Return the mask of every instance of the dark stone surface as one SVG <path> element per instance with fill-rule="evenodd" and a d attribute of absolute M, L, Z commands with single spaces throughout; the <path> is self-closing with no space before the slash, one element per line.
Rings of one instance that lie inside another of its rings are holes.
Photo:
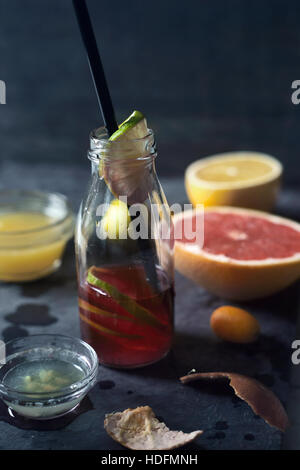
<path fill-rule="evenodd" d="M 268 299 L 247 304 L 247 308 L 254 313 L 261 325 L 262 332 L 258 343 L 250 345 L 232 345 L 221 342 L 213 334 L 209 325 L 210 315 L 213 309 L 223 304 L 223 300 L 209 294 L 177 273 L 176 278 L 176 334 L 173 348 L 170 354 L 160 362 L 147 368 L 128 371 L 113 370 L 100 366 L 99 381 L 89 394 L 89 402 L 79 415 L 67 424 L 59 422 L 60 430 L 46 429 L 34 430 L 31 423 L 17 423 L 21 428 L 8 423 L 5 409 L 0 408 L 0 449 L 120 449 L 119 445 L 112 440 L 103 429 L 103 421 L 105 413 L 148 404 L 171 429 L 181 429 L 187 432 L 202 428 L 205 432 L 187 450 L 216 449 L 278 449 L 281 445 L 281 433 L 268 425 L 254 414 L 249 406 L 236 397 L 227 385 L 215 385 L 197 384 L 183 386 L 177 379 L 194 368 L 200 371 L 229 370 L 253 376 L 270 387 L 286 406 L 288 401 L 291 343 L 296 337 L 296 322 L 298 290 L 296 286 Z M 66 251 L 61 269 L 56 273 L 43 280 L 25 284 L 0 284 L 0 331 L 4 340 L 29 334 L 48 333 L 60 333 L 79 336 L 79 327 L 73 245 L 71 241 Z M 71 199 L 76 209 L 83 192 L 84 181 L 88 176 L 88 169 L 41 164 L 34 167 L 6 162 L 1 173 L 1 185 L 14 182 L 17 187 L 36 187 L 38 182 L 40 188 L 64 191 Z M 184 202 L 186 198 L 181 180 L 163 180 L 169 202 Z M 277 211 L 296 215 L 298 193 L 290 191 L 283 194 Z"/>

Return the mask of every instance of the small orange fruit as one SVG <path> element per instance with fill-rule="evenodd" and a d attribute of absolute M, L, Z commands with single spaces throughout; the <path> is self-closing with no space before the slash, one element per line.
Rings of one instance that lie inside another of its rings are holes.
<path fill-rule="evenodd" d="M 216 309 L 211 316 L 210 323 L 211 327 L 216 335 L 223 340 L 238 343 L 249 343 L 255 341 L 259 335 L 260 329 L 259 323 L 253 315 L 243 309 L 231 306 L 223 306 Z"/>

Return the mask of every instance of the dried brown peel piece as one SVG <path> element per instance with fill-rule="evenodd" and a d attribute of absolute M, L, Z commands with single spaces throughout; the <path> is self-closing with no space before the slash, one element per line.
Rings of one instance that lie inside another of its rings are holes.
<path fill-rule="evenodd" d="M 229 372 L 209 372 L 205 373 L 194 373 L 181 377 L 180 381 L 184 384 L 197 380 L 204 379 L 211 379 L 213 380 L 221 378 L 229 380 L 229 384 L 233 389 L 236 395 L 247 403 L 257 415 L 261 417 L 270 425 L 284 432 L 286 429 L 289 423 L 288 417 L 284 408 L 279 400 L 272 391 L 255 379 L 240 374 Z"/>
<path fill-rule="evenodd" d="M 168 429 L 166 425 L 157 419 L 152 409 L 148 406 L 143 406 L 133 409 L 128 408 L 122 412 L 111 413 L 105 416 L 104 427 L 107 432 L 115 441 L 128 448 L 134 450 L 168 450 L 180 447 L 192 441 L 204 431 L 199 430 L 189 433 L 185 433 L 181 431 L 172 431 Z"/>

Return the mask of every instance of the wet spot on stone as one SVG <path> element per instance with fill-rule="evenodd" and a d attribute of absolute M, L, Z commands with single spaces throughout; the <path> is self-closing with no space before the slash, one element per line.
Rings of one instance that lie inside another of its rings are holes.
<path fill-rule="evenodd" d="M 49 309 L 47 305 L 41 304 L 22 304 L 18 306 L 16 311 L 5 316 L 5 319 L 10 322 L 16 324 L 29 325 L 36 326 L 34 325 L 42 326 L 46 326 L 56 322 L 58 320 L 49 314 Z"/>
<path fill-rule="evenodd" d="M 219 430 L 223 430 L 228 429 L 228 425 L 226 421 L 219 421 L 215 423 L 215 429 Z"/>
<path fill-rule="evenodd" d="M 44 281 L 45 280 L 40 280 L 37 282 L 32 282 L 24 284 L 21 287 L 21 295 L 24 297 L 36 298 L 39 297 L 48 292 L 51 287 L 55 287 L 55 284 L 50 282 L 48 278 L 48 282 Z"/>
<path fill-rule="evenodd" d="M 115 383 L 113 381 L 109 380 L 101 380 L 103 381 L 99 381 L 98 386 L 99 384 L 99 388 L 104 390 L 109 389 L 111 389 L 115 387 Z"/>
<path fill-rule="evenodd" d="M 10 326 L 6 328 L 5 328 L 2 333 L 2 336 L 5 342 L 21 337 L 28 336 L 29 334 L 26 329 L 22 328 L 21 328 L 18 326 Z"/>
<path fill-rule="evenodd" d="M 247 440 L 251 441 L 255 440 L 255 436 L 253 434 L 249 433 L 244 435 L 244 439 Z"/>
<path fill-rule="evenodd" d="M 128 395 L 133 394 L 133 391 L 132 390 L 128 390 L 127 393 Z"/>
<path fill-rule="evenodd" d="M 218 439 L 224 439 L 226 436 L 224 432 L 216 432 L 214 435 L 206 437 L 208 438 L 206 439 L 213 439 L 211 440 Z"/>

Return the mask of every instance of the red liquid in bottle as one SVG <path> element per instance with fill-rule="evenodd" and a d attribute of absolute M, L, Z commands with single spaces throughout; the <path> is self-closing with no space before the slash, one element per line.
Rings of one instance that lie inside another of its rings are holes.
<path fill-rule="evenodd" d="M 87 276 L 86 281 L 79 287 L 79 306 L 82 337 L 87 342 L 95 349 L 102 364 L 114 367 L 122 367 L 126 368 L 142 366 L 156 361 L 165 356 L 171 347 L 173 332 L 173 287 L 168 283 L 166 275 L 161 269 L 157 269 L 157 274 L 159 290 L 153 288 L 146 278 L 144 267 L 140 265 L 101 268 L 93 267 L 89 270 L 93 277 Z"/>

